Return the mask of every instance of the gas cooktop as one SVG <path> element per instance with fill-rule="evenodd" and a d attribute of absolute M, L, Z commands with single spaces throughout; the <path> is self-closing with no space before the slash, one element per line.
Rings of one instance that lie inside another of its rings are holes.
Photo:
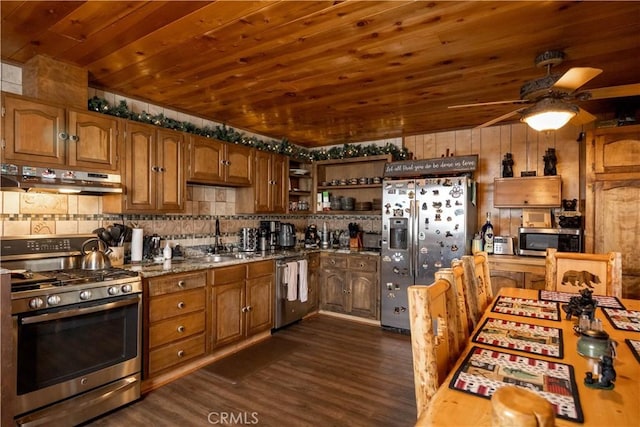
<path fill-rule="evenodd" d="M 11 292 L 18 292 L 38 289 L 43 290 L 51 288 L 77 285 L 91 283 L 113 281 L 120 281 L 120 279 L 134 278 L 138 278 L 138 273 L 118 268 L 112 268 L 103 270 L 84 270 L 80 269 L 47 271 L 31 273 L 27 272 L 12 274 L 11 287 Z"/>

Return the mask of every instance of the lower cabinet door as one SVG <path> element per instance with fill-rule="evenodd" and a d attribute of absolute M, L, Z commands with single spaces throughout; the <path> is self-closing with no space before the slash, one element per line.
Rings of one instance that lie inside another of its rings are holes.
<path fill-rule="evenodd" d="M 273 275 L 246 280 L 246 317 L 247 337 L 262 331 L 271 329 L 273 326 L 273 305 L 274 297 L 273 292 L 274 280 Z"/>
<path fill-rule="evenodd" d="M 212 327 L 212 342 L 214 347 L 223 345 L 240 340 L 244 335 L 244 331 L 245 313 L 243 312 L 245 297 L 245 283 L 242 281 L 228 284 L 213 286 L 212 317 L 213 324 Z"/>
<path fill-rule="evenodd" d="M 350 298 L 350 302 L 349 313 L 357 316 L 374 319 L 377 318 L 377 304 L 378 298 L 377 285 L 377 273 L 349 272 L 349 282 L 348 291 Z"/>

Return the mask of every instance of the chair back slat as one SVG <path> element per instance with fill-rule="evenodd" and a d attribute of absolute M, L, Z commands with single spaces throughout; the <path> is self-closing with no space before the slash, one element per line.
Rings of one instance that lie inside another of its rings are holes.
<path fill-rule="evenodd" d="M 463 351 L 472 330 L 469 322 L 467 305 L 467 301 L 465 297 L 464 284 L 464 269 L 460 260 L 452 261 L 452 268 L 440 268 L 435 274 L 435 280 L 442 278 L 449 281 L 452 285 L 452 290 L 454 294 L 458 327 L 455 331 L 457 344 L 457 353 L 452 352 L 452 357 L 455 357 L 454 362 L 458 355 Z"/>
<path fill-rule="evenodd" d="M 447 280 L 441 278 L 436 280 L 433 284 L 427 286 L 423 285 L 409 286 L 408 293 L 415 390 L 418 417 L 422 414 L 432 397 L 448 374 L 452 366 L 451 353 L 457 353 L 459 346 L 455 332 L 458 328 L 456 299 L 452 284 Z"/>

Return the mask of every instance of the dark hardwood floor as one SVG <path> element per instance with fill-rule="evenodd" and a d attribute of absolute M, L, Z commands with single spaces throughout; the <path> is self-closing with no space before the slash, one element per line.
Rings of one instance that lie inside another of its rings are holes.
<path fill-rule="evenodd" d="M 268 340 L 151 392 L 141 400 L 93 421 L 89 426 L 197 426 L 220 425 L 318 426 L 413 426 L 416 420 L 410 338 L 375 327 L 320 315 L 300 322 L 277 332 Z"/>

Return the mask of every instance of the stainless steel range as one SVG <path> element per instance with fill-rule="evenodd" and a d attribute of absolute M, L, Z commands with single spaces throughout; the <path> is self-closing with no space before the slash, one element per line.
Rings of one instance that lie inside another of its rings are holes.
<path fill-rule="evenodd" d="M 82 243 L 93 236 L 74 235 L 70 236 L 31 236 L 2 239 L 0 267 L 12 270 L 11 296 L 17 371 L 17 384 L 16 423 L 25 426 L 48 425 L 76 425 L 134 400 L 140 398 L 142 285 L 139 274 L 122 269 L 87 270 L 79 269 Z"/>

